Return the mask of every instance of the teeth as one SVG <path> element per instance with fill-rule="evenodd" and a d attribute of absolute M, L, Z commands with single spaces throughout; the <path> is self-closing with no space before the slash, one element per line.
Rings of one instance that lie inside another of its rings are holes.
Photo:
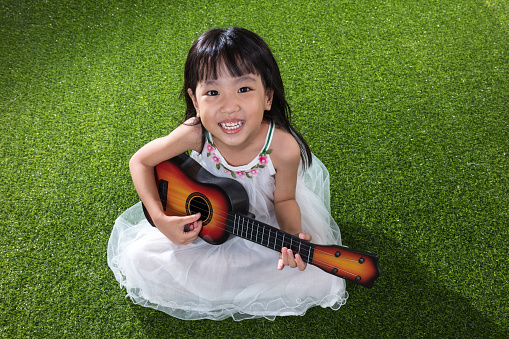
<path fill-rule="evenodd" d="M 220 123 L 220 126 L 225 129 L 230 130 L 236 129 L 242 126 L 243 124 L 242 120 L 237 122 L 232 122 Z"/>

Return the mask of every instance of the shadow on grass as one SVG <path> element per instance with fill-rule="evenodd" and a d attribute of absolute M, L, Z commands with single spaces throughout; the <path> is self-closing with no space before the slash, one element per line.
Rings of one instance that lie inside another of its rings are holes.
<path fill-rule="evenodd" d="M 425 266 L 421 264 L 414 253 L 389 237 L 379 234 L 374 235 L 354 224 L 340 225 L 342 230 L 348 230 L 348 234 L 344 231 L 343 236 L 349 240 L 349 245 L 353 248 L 369 248 L 375 253 L 379 253 L 382 270 L 382 274 L 371 291 L 366 291 L 357 286 L 353 286 L 349 290 L 352 297 L 350 311 L 356 315 L 352 324 L 362 322 L 365 329 L 380 337 L 428 337 L 451 338 L 492 338 L 505 337 L 509 334 L 508 330 L 498 325 L 471 305 L 471 301 L 458 293 L 447 289 Z M 362 330 L 354 334 L 362 338 Z"/>
<path fill-rule="evenodd" d="M 355 225 L 340 225 L 345 239 L 349 239 L 348 244 L 351 248 L 362 250 L 368 248 L 374 253 L 379 253 L 383 273 L 371 290 L 348 283 L 350 298 L 346 305 L 337 311 L 315 307 L 310 309 L 304 317 L 281 317 L 272 322 L 264 319 L 259 319 L 236 322 L 231 319 L 218 322 L 206 320 L 194 321 L 184 321 L 170 317 L 164 313 L 132 305 L 133 312 L 143 326 L 142 330 L 147 337 L 191 337 L 230 338 L 247 337 L 251 338 L 274 337 L 309 337 L 396 338 L 400 337 L 411 338 L 428 337 L 451 338 L 497 338 L 508 337 L 509 331 L 495 323 L 473 307 L 468 299 L 455 292 L 449 291 L 416 259 L 415 255 L 390 238 L 380 235 L 369 234 Z"/>

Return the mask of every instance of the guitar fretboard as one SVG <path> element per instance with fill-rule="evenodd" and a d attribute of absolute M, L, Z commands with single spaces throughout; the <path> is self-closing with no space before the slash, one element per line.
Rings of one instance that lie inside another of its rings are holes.
<path fill-rule="evenodd" d="M 231 212 L 229 212 L 226 222 L 226 228 L 227 232 L 276 251 L 280 253 L 283 247 L 290 249 L 295 253 L 299 253 L 305 263 L 310 263 L 313 257 L 314 245 L 295 236 L 263 223 L 251 218 Z"/>

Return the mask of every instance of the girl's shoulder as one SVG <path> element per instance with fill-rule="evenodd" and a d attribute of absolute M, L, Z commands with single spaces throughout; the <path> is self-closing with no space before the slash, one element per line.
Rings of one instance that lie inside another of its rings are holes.
<path fill-rule="evenodd" d="M 275 168 L 279 167 L 278 165 L 284 164 L 285 165 L 293 165 L 297 166 L 300 162 L 300 154 L 301 154 L 299 145 L 297 141 L 292 134 L 279 127 L 275 127 L 270 148 L 272 151 L 270 155 Z"/>
<path fill-rule="evenodd" d="M 192 118 L 178 126 L 167 135 L 158 139 L 152 141 L 150 144 L 154 144 L 155 150 L 161 153 L 164 153 L 164 156 L 170 155 L 174 156 L 181 153 L 192 150 L 200 152 L 202 147 L 203 133 L 200 122 L 196 123 L 196 119 Z"/>
<path fill-rule="evenodd" d="M 191 123 L 191 121 L 186 121 L 168 134 L 162 137 L 152 140 L 136 152 L 130 160 L 134 163 L 143 163 L 147 165 L 154 166 L 161 162 L 176 156 L 187 151 L 194 150 L 198 150 L 201 146 L 202 135 L 201 128 L 201 124 L 196 125 Z"/>
<path fill-rule="evenodd" d="M 203 134 L 201 123 L 197 123 L 195 117 L 187 120 L 183 123 L 170 132 L 167 136 L 163 138 L 174 147 L 178 148 L 179 150 L 186 151 L 190 150 L 201 151 L 202 146 Z"/>

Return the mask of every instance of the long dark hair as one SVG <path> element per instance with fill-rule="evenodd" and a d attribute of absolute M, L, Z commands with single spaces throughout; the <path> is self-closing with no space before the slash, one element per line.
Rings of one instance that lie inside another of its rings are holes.
<path fill-rule="evenodd" d="M 264 111 L 264 121 L 273 121 L 275 125 L 292 134 L 299 144 L 301 151 L 301 156 L 304 166 L 309 166 L 311 162 L 311 152 L 308 145 L 304 139 L 292 126 L 290 122 L 291 111 L 288 103 L 285 98 L 284 88 L 278 65 L 268 46 L 262 38 L 253 32 L 242 28 L 231 27 L 226 29 L 212 29 L 204 33 L 195 41 L 190 50 L 185 64 L 184 77 L 184 85 L 180 96 L 185 98 L 187 108 L 185 119 L 189 119 L 197 115 L 193 102 L 187 90 L 191 89 L 195 95 L 198 82 L 210 79 L 217 79 L 218 68 L 224 65 L 231 75 L 237 77 L 250 73 L 260 75 L 265 90 L 274 90 L 273 100 L 270 111 Z M 201 123 L 198 117 L 195 123 Z"/>

